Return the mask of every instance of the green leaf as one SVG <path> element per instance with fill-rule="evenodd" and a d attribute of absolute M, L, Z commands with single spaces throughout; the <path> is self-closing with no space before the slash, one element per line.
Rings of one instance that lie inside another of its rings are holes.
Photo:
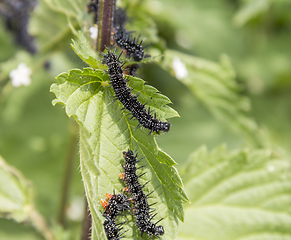
<path fill-rule="evenodd" d="M 31 183 L 27 181 L 24 177 L 18 170 L 11 166 L 6 163 L 4 159 L 0 155 L 0 217 L 14 220 L 20 222 L 30 223 L 43 235 L 46 240 L 56 240 L 53 234 L 46 224 L 45 220 L 39 213 L 35 208 L 33 201 L 32 195 L 32 190 Z"/>
<path fill-rule="evenodd" d="M 235 152 L 228 152 L 224 146 L 222 146 L 209 153 L 205 147 L 200 148 L 191 155 L 188 161 L 183 168 L 181 175 L 183 179 L 192 204 L 185 211 L 185 223 L 180 226 L 179 239 L 228 240 L 233 240 L 237 239 L 244 240 L 258 240 L 291 239 L 291 233 L 290 229 L 291 219 L 291 182 L 290 161 L 279 159 L 273 156 L 271 151 L 266 149 L 262 150 L 246 150 Z"/>
<path fill-rule="evenodd" d="M 28 218 L 28 211 L 31 206 L 32 202 L 31 193 L 31 186 L 18 170 L 8 165 L 0 155 L 0 217 L 3 217 L 16 220 L 16 221 L 21 222 Z"/>
<path fill-rule="evenodd" d="M 71 40 L 74 42 L 71 45 L 71 46 L 76 54 L 86 63 L 91 67 L 94 68 L 102 69 L 106 69 L 106 68 L 102 63 L 101 61 L 97 59 L 97 55 L 96 51 L 92 48 L 89 42 L 89 41 L 81 31 L 78 31 L 78 41 Z"/>
<path fill-rule="evenodd" d="M 137 126 L 137 121 L 129 120 L 130 116 L 126 116 L 127 112 L 121 112 L 122 104 L 118 101 L 113 101 L 114 92 L 112 88 L 108 87 L 109 75 L 103 71 L 84 67 L 83 71 L 76 69 L 71 70 L 67 73 L 63 73 L 57 76 L 58 83 L 51 86 L 51 90 L 57 96 L 52 104 L 60 103 L 65 105 L 65 110 L 68 116 L 73 116 L 80 125 L 80 143 L 81 171 L 88 201 L 93 221 L 92 230 L 93 239 L 105 239 L 102 222 L 104 221 L 100 200 L 107 193 L 118 192 L 126 186 L 119 179 L 119 173 L 123 172 L 122 165 L 124 161 L 122 154 L 123 150 L 131 149 L 138 152 L 139 157 L 146 157 L 140 164 L 146 166 L 142 172 L 147 172 L 141 179 L 141 183 L 151 180 L 144 190 L 147 194 L 154 190 L 153 198 L 149 199 L 149 203 L 157 202 L 157 220 L 163 216 L 164 220 L 160 223 L 165 227 L 165 236 L 170 239 L 174 238 L 177 231 L 178 218 L 183 221 L 183 210 L 182 203 L 188 201 L 188 197 L 184 191 L 182 182 L 177 171 L 173 166 L 176 164 L 172 158 L 158 148 L 154 136 L 149 134 L 148 129 L 140 129 L 133 131 Z M 138 99 L 143 103 L 149 100 L 148 105 L 157 114 L 157 118 L 163 121 L 169 118 L 178 116 L 177 112 L 165 104 L 171 103 L 169 99 L 157 92 L 155 88 L 144 84 L 143 80 L 131 77 L 128 83 L 129 88 L 134 85 L 134 94 L 140 93 Z M 136 238 L 138 234 L 135 226 L 132 222 L 133 231 L 129 231 L 126 236 Z"/>
<path fill-rule="evenodd" d="M 256 123 L 251 117 L 249 113 L 250 107 L 249 99 L 241 95 L 239 86 L 235 80 L 235 74 L 233 69 L 227 56 L 223 55 L 219 63 L 212 62 L 176 51 L 172 50 L 167 50 L 165 53 L 165 59 L 162 66 L 190 89 L 195 96 L 208 108 L 213 115 L 222 121 L 241 133 L 256 146 L 266 146 L 266 137 L 261 135 L 262 133 Z M 177 61 L 181 63 L 175 66 L 179 68 L 175 73 L 173 65 Z M 185 75 L 180 76 L 179 70 L 186 69 Z"/>

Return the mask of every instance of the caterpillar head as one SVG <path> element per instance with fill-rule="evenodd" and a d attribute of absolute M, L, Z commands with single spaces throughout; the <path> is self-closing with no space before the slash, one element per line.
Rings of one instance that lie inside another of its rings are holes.
<path fill-rule="evenodd" d="M 111 52 L 108 51 L 108 53 L 103 55 L 104 57 L 103 61 L 101 62 L 104 64 L 112 63 L 113 62 L 117 62 L 118 60 L 118 58 L 115 53 Z"/>
<path fill-rule="evenodd" d="M 142 60 L 144 56 L 144 50 L 142 46 L 141 45 L 137 45 L 134 52 L 133 56 L 132 56 L 134 60 L 138 62 Z"/>
<path fill-rule="evenodd" d="M 155 236 L 162 235 L 164 234 L 164 229 L 162 225 L 158 225 L 160 226 L 156 226 L 155 229 Z"/>
<path fill-rule="evenodd" d="M 170 123 L 168 122 L 161 122 L 160 125 L 161 129 L 159 130 L 166 132 L 168 132 L 170 128 Z"/>

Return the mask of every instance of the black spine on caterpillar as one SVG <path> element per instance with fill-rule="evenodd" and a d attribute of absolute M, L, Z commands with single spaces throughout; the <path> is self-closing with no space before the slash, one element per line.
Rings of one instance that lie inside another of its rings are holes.
<path fill-rule="evenodd" d="M 126 81 L 123 75 L 123 71 L 121 67 L 121 62 L 118 60 L 121 55 L 117 56 L 115 53 L 108 51 L 108 54 L 104 54 L 104 58 L 103 63 L 107 64 L 108 68 L 108 72 L 110 76 L 110 81 L 112 86 L 115 93 L 116 98 L 123 104 L 124 108 L 130 111 L 133 117 L 137 119 L 142 126 L 150 130 L 150 134 L 152 132 L 160 133 L 158 132 L 161 131 L 168 132 L 170 128 L 170 122 L 164 122 L 160 121 L 154 117 L 150 114 L 150 110 L 146 110 L 145 105 L 139 102 L 136 96 L 132 94 L 126 83 Z"/>
<path fill-rule="evenodd" d="M 164 234 L 164 229 L 162 225 L 157 226 L 157 223 L 163 219 L 161 219 L 155 223 L 152 223 L 151 220 L 155 215 L 151 216 L 150 212 L 150 208 L 147 200 L 147 196 L 151 194 L 146 195 L 143 191 L 143 187 L 146 185 L 140 185 L 138 178 L 140 177 L 136 173 L 136 163 L 140 160 L 137 160 L 132 150 L 122 152 L 126 163 L 123 167 L 125 171 L 124 173 L 120 175 L 122 179 L 126 182 L 128 192 L 132 195 L 132 200 L 134 204 L 134 208 L 133 210 L 135 215 L 137 227 L 141 232 L 142 236 L 144 232 L 150 237 L 162 235 Z"/>
<path fill-rule="evenodd" d="M 124 232 L 123 233 L 119 233 L 119 231 L 123 228 L 118 226 L 123 224 L 124 223 L 119 224 L 116 224 L 116 218 L 119 214 L 125 210 L 129 210 L 131 211 L 129 199 L 125 195 L 120 193 L 121 194 L 107 194 L 105 195 L 109 198 L 108 202 L 107 202 L 102 199 L 101 198 L 101 202 L 105 210 L 104 211 L 103 215 L 105 218 L 105 220 L 103 224 L 106 235 L 108 240 L 120 240 L 121 236 Z"/>
<path fill-rule="evenodd" d="M 116 45 L 125 50 L 126 50 L 126 54 L 129 58 L 132 57 L 135 61 L 140 62 L 144 57 L 144 48 L 142 45 L 143 41 L 142 39 L 140 43 L 138 43 L 140 35 L 137 39 L 132 39 L 131 36 L 131 32 L 126 31 L 123 27 L 119 26 L 121 27 L 116 27 L 115 33 L 114 34 L 113 39 L 116 44 Z M 146 56 L 149 57 L 149 55 Z"/>

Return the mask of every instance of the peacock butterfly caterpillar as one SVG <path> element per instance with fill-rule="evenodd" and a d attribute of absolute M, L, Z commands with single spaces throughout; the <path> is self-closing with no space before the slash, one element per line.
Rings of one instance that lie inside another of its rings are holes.
<path fill-rule="evenodd" d="M 132 196 L 131 200 L 134 204 L 133 211 L 135 215 L 136 223 L 137 227 L 141 232 L 141 237 L 145 233 L 150 237 L 162 235 L 164 234 L 164 229 L 162 225 L 156 226 L 163 218 L 154 223 L 150 222 L 157 214 L 152 215 L 152 211 L 150 211 L 150 207 L 156 203 L 149 205 L 147 199 L 152 192 L 146 195 L 143 191 L 143 188 L 149 181 L 143 185 L 141 185 L 138 179 L 143 175 L 142 173 L 139 177 L 136 172 L 137 168 L 136 167 L 136 163 L 141 160 L 136 160 L 137 156 L 134 154 L 132 150 L 122 152 L 125 160 L 124 171 L 125 172 L 119 175 L 125 181 L 126 185 L 126 189 Z M 138 168 L 145 167 L 143 166 Z"/>
<path fill-rule="evenodd" d="M 125 109 L 129 110 L 133 117 L 137 119 L 139 123 L 138 127 L 142 126 L 150 130 L 150 133 L 154 132 L 158 133 L 161 131 L 168 132 L 170 128 L 170 122 L 165 122 L 159 121 L 156 117 L 152 116 L 150 108 L 147 110 L 145 107 L 146 104 L 143 104 L 138 101 L 137 97 L 131 93 L 131 89 L 127 86 L 126 82 L 128 81 L 124 77 L 121 63 L 119 59 L 122 53 L 122 52 L 117 56 L 115 52 L 111 52 L 107 49 L 108 53 L 102 55 L 104 56 L 103 63 L 107 64 L 108 68 L 108 72 L 110 77 L 110 81 L 114 91 L 116 99 L 118 99 L 123 105 Z"/>
<path fill-rule="evenodd" d="M 101 199 L 101 203 L 104 209 L 104 211 L 103 215 L 105 218 L 105 220 L 103 224 L 106 235 L 108 240 L 119 240 L 125 231 L 123 233 L 119 233 L 122 228 L 123 223 L 116 224 L 116 218 L 119 214 L 125 210 L 131 210 L 130 206 L 130 202 L 128 198 L 123 194 L 122 193 L 116 194 L 108 194 L 107 192 L 105 196 L 109 199 L 107 200 Z"/>

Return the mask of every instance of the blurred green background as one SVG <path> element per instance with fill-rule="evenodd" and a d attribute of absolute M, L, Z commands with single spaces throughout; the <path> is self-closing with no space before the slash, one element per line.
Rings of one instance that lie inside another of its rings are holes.
<path fill-rule="evenodd" d="M 51 103 L 55 95 L 49 92 L 50 85 L 55 82 L 54 77 L 60 73 L 76 67 L 81 68 L 86 66 L 70 48 L 71 38 L 75 38 L 67 24 L 67 19 L 61 11 L 57 11 L 47 1 L 43 0 L 38 3 L 31 15 L 28 31 L 34 36 L 39 52 L 33 55 L 20 46 L 15 44 L 14 38 L 15 34 L 7 30 L 5 20 L 0 21 L 0 153 L 7 162 L 21 171 L 34 187 L 35 204 L 40 212 L 57 230 L 64 176 L 70 159 L 72 168 L 72 183 L 69 190 L 69 205 L 82 207 L 82 201 L 84 192 L 78 167 L 78 144 L 74 143 L 75 124 L 72 119 L 68 119 L 60 105 L 53 107 Z M 250 99 L 251 107 L 249 114 L 265 132 L 270 146 L 291 156 L 290 144 L 291 134 L 291 66 L 291 1 L 265 0 L 240 1 L 230 0 L 162 0 L 158 1 L 143 1 L 144 13 L 154 23 L 160 43 L 167 48 L 177 50 L 207 60 L 218 62 L 222 54 L 227 54 L 230 58 L 236 74 L 236 79 L 241 95 Z M 138 75 L 173 101 L 173 107 L 182 117 L 170 120 L 172 127 L 169 133 L 157 137 L 158 145 L 178 163 L 178 169 L 187 159 L 190 153 L 203 144 L 211 149 L 225 142 L 229 149 L 239 149 L 250 145 L 240 132 L 235 130 L 223 119 L 218 120 L 200 100 L 184 85 L 157 64 L 150 64 L 141 68 Z M 0 240 L 29 239 L 43 239 L 32 227 L 4 219 L 0 219 Z M 16 88 L 11 85 L 8 75 L 21 62 L 26 62 L 33 70 L 31 85 Z M 62 233 L 69 239 L 78 239 L 81 219 L 71 217 L 67 224 L 74 233 Z M 82 17 L 72 17 L 72 25 L 78 29 L 78 22 L 88 18 L 84 4 Z M 133 11 L 128 13 L 132 20 L 140 17 Z M 124 1 L 129 5 L 131 1 Z M 73 157 L 69 154 L 73 151 Z"/>

